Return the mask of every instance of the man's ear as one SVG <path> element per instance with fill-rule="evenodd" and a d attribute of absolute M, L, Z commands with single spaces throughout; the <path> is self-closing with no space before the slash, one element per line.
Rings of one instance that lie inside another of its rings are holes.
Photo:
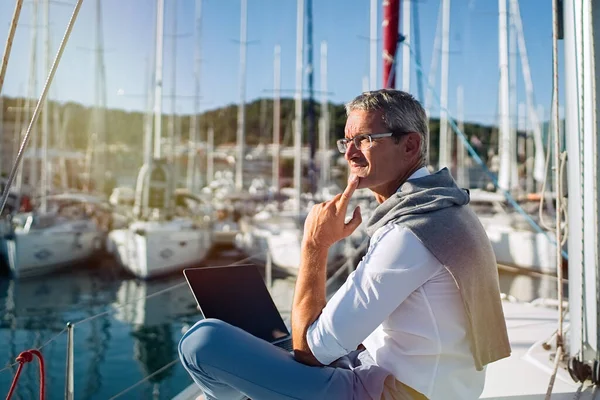
<path fill-rule="evenodd" d="M 417 156 L 420 152 L 422 138 L 420 134 L 416 132 L 413 132 L 406 135 L 405 142 L 404 150 L 407 157 L 410 158 Z"/>

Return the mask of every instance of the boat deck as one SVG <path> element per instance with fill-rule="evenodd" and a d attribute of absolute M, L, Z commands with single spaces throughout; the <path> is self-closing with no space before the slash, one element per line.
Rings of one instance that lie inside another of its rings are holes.
<path fill-rule="evenodd" d="M 485 388 L 480 399 L 511 400 L 544 400 L 552 371 L 552 364 L 549 358 L 555 349 L 547 350 L 542 349 L 542 343 L 552 336 L 557 328 L 557 309 L 541 305 L 504 301 L 503 303 L 512 351 L 512 356 L 491 364 L 487 368 Z M 580 385 L 572 381 L 567 371 L 559 368 L 553 388 L 552 400 L 571 400 L 575 398 Z M 191 385 L 172 400 L 204 400 L 201 390 L 195 385 Z M 600 394 L 596 394 L 591 387 L 584 387 L 578 400 L 600 399 Z"/>
<path fill-rule="evenodd" d="M 516 303 L 503 301 L 512 353 L 510 357 L 491 364 L 487 367 L 485 388 L 480 399 L 513 400 L 532 400 L 545 399 L 546 392 L 550 381 L 553 365 L 550 357 L 556 349 L 545 350 L 541 345 L 555 333 L 558 325 L 558 314 L 556 309 L 528 303 Z M 576 399 L 576 394 L 581 384 L 574 383 L 566 370 L 559 367 L 553 388 L 551 400 Z M 577 398 L 584 400 L 598 398 L 590 387 L 583 387 L 582 394 Z"/>

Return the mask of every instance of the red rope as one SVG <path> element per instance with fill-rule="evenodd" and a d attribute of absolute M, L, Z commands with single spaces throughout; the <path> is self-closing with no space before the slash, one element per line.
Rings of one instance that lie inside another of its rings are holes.
<path fill-rule="evenodd" d="M 30 363 L 33 359 L 33 355 L 37 356 L 39 361 L 40 373 L 40 400 L 45 400 L 45 375 L 44 362 L 42 354 L 36 349 L 33 349 L 20 353 L 16 360 L 19 364 L 18 368 L 8 393 L 6 400 L 10 400 L 16 387 L 18 381 L 23 367 L 25 363 Z"/>

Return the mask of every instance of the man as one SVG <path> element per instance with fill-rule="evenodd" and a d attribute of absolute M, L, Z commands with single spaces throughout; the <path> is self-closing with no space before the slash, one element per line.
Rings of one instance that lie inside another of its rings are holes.
<path fill-rule="evenodd" d="M 425 111 L 409 93 L 385 89 L 361 94 L 346 106 L 348 116 L 343 139 L 337 143 L 349 164 L 351 176 L 344 192 L 328 202 L 314 206 L 305 222 L 301 261 L 292 310 L 293 357 L 260 340 L 219 321 L 211 320 L 201 321 L 188 331 L 180 343 L 180 354 L 185 367 L 210 399 L 242 398 L 243 394 L 255 399 L 474 399 L 483 392 L 485 365 L 510 354 L 500 297 L 495 259 L 489 240 L 477 218 L 468 206 L 468 192 L 457 187 L 446 168 L 432 175 L 425 167 L 428 132 Z M 370 243 L 366 254 L 345 283 L 327 303 L 325 289 L 327 251 L 332 244 L 348 236 L 361 222 L 360 209 L 355 209 L 349 223 L 344 223 L 349 200 L 356 188 L 370 188 L 379 204 L 367 225 Z"/>

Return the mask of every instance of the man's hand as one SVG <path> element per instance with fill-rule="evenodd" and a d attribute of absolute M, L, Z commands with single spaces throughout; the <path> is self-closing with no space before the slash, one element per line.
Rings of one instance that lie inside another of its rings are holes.
<path fill-rule="evenodd" d="M 330 201 L 314 205 L 308 215 L 305 222 L 303 239 L 304 243 L 310 246 L 317 246 L 321 248 L 328 248 L 338 241 L 347 237 L 361 224 L 362 218 L 359 206 L 355 209 L 351 220 L 346 225 L 345 218 L 350 199 L 358 185 L 359 181 L 359 176 L 354 176 L 349 179 L 348 184 L 343 193 L 337 195 Z"/>
<path fill-rule="evenodd" d="M 326 279 L 327 253 L 330 246 L 336 242 L 350 235 L 360 224 L 362 220 L 359 208 L 354 211 L 352 219 L 345 225 L 345 218 L 349 201 L 357 186 L 359 179 L 355 177 L 349 180 L 348 185 L 344 191 L 329 202 L 322 203 L 314 206 L 307 217 L 305 224 L 301 255 L 301 259 L 294 297 L 292 312 L 292 330 L 295 358 L 300 362 L 310 365 L 322 365 L 312 353 L 306 338 L 308 328 L 320 315 L 326 304 Z"/>

